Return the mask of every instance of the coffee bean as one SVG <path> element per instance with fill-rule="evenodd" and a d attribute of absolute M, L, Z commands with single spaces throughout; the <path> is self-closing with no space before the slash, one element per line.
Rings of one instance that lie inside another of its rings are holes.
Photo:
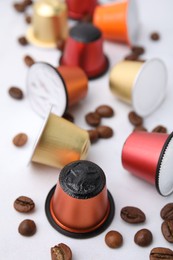
<path fill-rule="evenodd" d="M 109 231 L 106 235 L 105 238 L 105 242 L 107 245 L 108 246 L 111 248 L 118 248 L 122 245 L 123 241 L 123 237 L 122 236 L 118 231 L 112 230 L 113 231 Z"/>
<path fill-rule="evenodd" d="M 144 54 L 145 50 L 144 47 L 140 46 L 132 46 L 131 48 L 132 52 L 139 56 L 140 55 Z"/>
<path fill-rule="evenodd" d="M 18 231 L 21 235 L 26 236 L 31 236 L 35 234 L 36 230 L 36 225 L 34 221 L 29 219 L 24 219 L 26 220 L 23 220 L 20 224 L 18 228 Z"/>
<path fill-rule="evenodd" d="M 138 126 L 143 124 L 143 118 L 140 116 L 135 113 L 137 112 L 132 111 L 130 112 L 129 112 L 128 116 L 129 120 L 131 123 L 132 124 L 135 126 Z"/>
<path fill-rule="evenodd" d="M 25 11 L 25 5 L 22 3 L 14 3 L 13 6 L 16 11 L 22 13 Z"/>
<path fill-rule="evenodd" d="M 169 203 L 165 205 L 161 210 L 160 215 L 163 220 L 173 220 L 173 203 Z"/>
<path fill-rule="evenodd" d="M 132 130 L 135 131 L 145 131 L 146 133 L 147 130 L 144 126 L 140 125 L 142 126 L 137 126 Z"/>
<path fill-rule="evenodd" d="M 157 247 L 158 248 L 153 248 L 150 253 L 150 260 L 173 260 L 173 251 L 170 249 L 169 248 Z"/>
<path fill-rule="evenodd" d="M 129 54 L 128 55 L 124 57 L 124 60 L 134 61 L 138 61 L 138 57 L 140 56 L 135 53 L 131 53 Z"/>
<path fill-rule="evenodd" d="M 20 133 L 16 135 L 13 139 L 13 144 L 18 147 L 24 146 L 26 143 L 28 139 L 28 136 L 24 133 Z"/>
<path fill-rule="evenodd" d="M 155 32 L 153 32 L 152 34 L 151 32 L 150 38 L 154 41 L 156 41 L 160 39 L 160 37 L 159 33 Z"/>
<path fill-rule="evenodd" d="M 27 66 L 30 67 L 36 62 L 34 60 L 31 56 L 27 55 L 24 57 L 24 61 Z"/>
<path fill-rule="evenodd" d="M 25 21 L 27 24 L 31 24 L 32 20 L 32 17 L 30 15 L 26 15 L 25 17 Z"/>
<path fill-rule="evenodd" d="M 87 122 L 89 125 L 94 126 L 98 126 L 100 124 L 101 118 L 99 114 L 95 112 L 91 112 L 89 113 L 85 116 L 86 123 Z"/>
<path fill-rule="evenodd" d="M 28 42 L 25 36 L 22 36 L 18 38 L 18 43 L 19 41 L 20 45 L 24 46 L 28 45 Z"/>
<path fill-rule="evenodd" d="M 97 107 L 95 112 L 97 113 L 102 117 L 107 117 L 105 118 L 112 117 L 114 115 L 114 111 L 113 110 L 110 106 L 106 105 L 99 105 L 101 106 Z"/>
<path fill-rule="evenodd" d="M 26 6 L 32 5 L 33 4 L 32 0 L 23 0 L 23 4 Z"/>
<path fill-rule="evenodd" d="M 88 134 L 89 134 L 89 138 L 91 143 L 95 143 L 98 139 L 99 138 L 99 134 L 97 130 L 95 129 L 90 129 L 92 130 L 87 130 Z"/>
<path fill-rule="evenodd" d="M 8 91 L 10 96 L 14 98 L 19 100 L 23 98 L 23 92 L 20 88 L 13 86 L 15 87 L 10 87 L 9 91 Z"/>
<path fill-rule="evenodd" d="M 155 127 L 152 131 L 153 132 L 163 133 L 167 133 L 167 128 L 161 125 L 159 125 Z"/>
<path fill-rule="evenodd" d="M 71 122 L 74 122 L 74 118 L 72 114 L 71 113 L 67 111 L 67 112 L 64 113 L 62 117 L 67 120 Z"/>
<path fill-rule="evenodd" d="M 166 220 L 162 223 L 161 227 L 162 233 L 164 237 L 168 242 L 173 243 L 173 220 Z"/>
<path fill-rule="evenodd" d="M 153 237 L 151 231 L 147 229 L 143 229 L 139 230 L 135 235 L 134 238 L 134 242 L 138 245 L 142 247 L 144 247 L 150 245 L 152 241 Z"/>
<path fill-rule="evenodd" d="M 58 50 L 63 51 L 65 46 L 65 41 L 63 40 L 58 40 L 56 47 Z"/>
<path fill-rule="evenodd" d="M 35 204 L 31 198 L 25 196 L 21 196 L 17 198 L 14 202 L 14 204 L 13 204 L 15 209 L 19 212 L 20 212 L 24 213 L 29 212 L 33 210 L 35 206 Z"/>
<path fill-rule="evenodd" d="M 111 128 L 107 126 L 102 126 L 104 125 L 97 127 L 96 129 L 98 133 L 100 139 L 101 138 L 107 138 L 105 139 L 112 137 L 113 136 L 113 132 L 112 128 Z"/>
<path fill-rule="evenodd" d="M 120 215 L 123 220 L 129 223 L 135 224 L 140 223 L 141 223 L 145 222 L 146 218 L 145 213 L 144 215 L 143 211 L 136 207 L 130 206 L 126 206 L 121 209 Z"/>
<path fill-rule="evenodd" d="M 72 252 L 70 248 L 70 247 L 63 243 L 59 243 L 61 244 L 55 245 L 55 246 L 51 248 L 51 259 L 54 260 L 71 260 L 72 258 Z"/>

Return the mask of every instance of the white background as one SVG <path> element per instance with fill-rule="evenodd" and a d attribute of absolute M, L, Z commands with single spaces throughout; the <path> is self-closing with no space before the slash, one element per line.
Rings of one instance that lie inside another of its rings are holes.
<path fill-rule="evenodd" d="M 60 54 L 57 50 L 47 50 L 31 46 L 23 47 L 18 44 L 17 38 L 26 33 L 27 25 L 24 20 L 24 15 L 16 12 L 12 6 L 13 0 L 0 0 L 0 106 L 0 235 L 0 260 L 34 260 L 38 259 L 43 260 L 50 259 L 50 248 L 56 244 L 63 242 L 71 246 L 74 260 L 86 260 L 125 259 L 132 260 L 137 259 L 144 260 L 149 259 L 150 250 L 154 247 L 160 246 L 173 248 L 161 235 L 161 225 L 160 210 L 167 203 L 172 201 L 172 195 L 167 198 L 161 197 L 153 186 L 133 176 L 123 169 L 121 162 L 122 145 L 133 129 L 127 117 L 132 108 L 118 100 L 110 92 L 108 83 L 109 73 L 96 80 L 89 81 L 89 91 L 87 97 L 78 105 L 74 107 L 71 111 L 75 118 L 76 124 L 85 129 L 89 128 L 84 119 L 85 114 L 94 110 L 99 104 L 110 104 L 117 113 L 113 118 L 102 120 L 102 124 L 112 127 L 115 135 L 109 140 L 102 140 L 92 145 L 87 159 L 96 163 L 104 170 L 107 180 L 107 186 L 113 196 L 116 207 L 115 216 L 112 223 L 108 229 L 97 237 L 81 240 L 65 237 L 52 228 L 45 215 L 44 208 L 45 200 L 48 193 L 58 180 L 59 170 L 39 165 L 27 165 L 35 141 L 43 121 L 31 108 L 26 95 L 26 77 L 28 69 L 23 61 L 23 57 L 29 53 L 36 61 L 45 61 L 57 67 Z M 168 86 L 167 97 L 160 107 L 149 116 L 144 119 L 144 125 L 150 131 L 158 124 L 164 124 L 170 133 L 173 128 L 173 24 L 173 0 L 137 0 L 140 19 L 140 37 L 137 43 L 145 47 L 146 51 L 142 58 L 147 59 L 158 57 L 164 61 L 168 70 Z M 124 222 L 120 217 L 121 208 L 129 205 L 139 207 L 146 213 L 146 223 L 133 226 Z M 110 68 L 130 52 L 128 46 L 114 43 L 104 42 L 104 51 L 110 59 Z M 31 197 L 35 202 L 36 206 L 35 211 L 29 214 L 24 214 L 16 212 L 13 207 L 14 200 L 22 194 Z M 153 242 L 148 248 L 141 248 L 134 243 L 134 235 L 140 228 L 149 228 L 153 234 Z M 124 240 L 123 246 L 118 249 L 111 249 L 106 246 L 104 240 L 105 234 L 112 229 L 117 230 L 122 233 Z M 37 233 L 31 237 L 23 237 L 18 232 L 18 224 L 27 217 L 34 220 L 37 226 Z M 20 132 L 26 132 L 29 138 L 28 143 L 23 148 L 16 148 L 12 143 L 13 137 Z M 19 86 L 24 92 L 25 96 L 23 100 L 19 101 L 12 99 L 8 93 L 8 89 L 13 85 Z M 154 42 L 148 37 L 152 31 L 158 31 L 161 37 L 160 41 Z"/>

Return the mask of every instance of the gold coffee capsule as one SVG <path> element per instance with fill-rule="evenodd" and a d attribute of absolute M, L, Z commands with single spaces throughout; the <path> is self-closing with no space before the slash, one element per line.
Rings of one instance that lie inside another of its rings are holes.
<path fill-rule="evenodd" d="M 37 46 L 42 47 L 56 47 L 58 41 L 67 39 L 68 30 L 67 21 L 67 8 L 66 3 L 62 0 L 41 0 L 36 2 L 35 2 L 33 6 L 33 12 L 32 23 L 28 30 L 27 35 L 27 37 L 28 41 Z"/>
<path fill-rule="evenodd" d="M 73 161 L 84 159 L 86 158 L 90 145 L 89 136 L 87 131 L 80 128 L 74 124 L 50 112 L 49 113 L 45 121 L 37 140 L 32 153 L 31 161 L 34 162 L 54 167 L 58 168 L 62 168 L 67 164 Z"/>
<path fill-rule="evenodd" d="M 165 97 L 166 93 L 167 85 L 167 71 L 165 65 L 160 59 L 154 58 L 145 62 L 137 61 L 122 61 L 116 64 L 112 69 L 110 73 L 109 82 L 110 88 L 113 93 L 120 99 L 133 106 L 133 108 L 138 115 L 145 116 L 149 114 L 155 110 L 161 103 Z"/>

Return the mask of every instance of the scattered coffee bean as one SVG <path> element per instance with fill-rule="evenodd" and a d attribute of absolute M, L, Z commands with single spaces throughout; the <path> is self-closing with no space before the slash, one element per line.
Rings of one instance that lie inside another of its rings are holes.
<path fill-rule="evenodd" d="M 132 130 L 135 131 L 145 131 L 146 133 L 147 130 L 144 126 L 140 125 L 142 126 L 137 126 Z"/>
<path fill-rule="evenodd" d="M 67 111 L 67 112 L 64 113 L 62 117 L 67 120 L 71 122 L 74 122 L 74 118 L 72 114 L 71 113 Z"/>
<path fill-rule="evenodd" d="M 101 118 L 99 114 L 95 112 L 91 112 L 89 113 L 85 116 L 86 123 L 87 122 L 89 125 L 94 126 L 98 126 L 100 124 Z"/>
<path fill-rule="evenodd" d="M 107 126 L 102 126 L 104 125 L 97 127 L 96 129 L 98 133 L 100 139 L 101 138 L 109 138 L 113 136 L 113 132 L 112 128 L 111 128 Z"/>
<path fill-rule="evenodd" d="M 129 112 L 128 116 L 129 120 L 131 123 L 132 124 L 135 126 L 138 126 L 143 124 L 143 118 L 140 116 L 135 113 L 137 112 L 132 111 L 130 112 Z"/>
<path fill-rule="evenodd" d="M 173 220 L 166 220 L 162 223 L 161 227 L 162 233 L 164 237 L 168 242 L 173 243 Z"/>
<path fill-rule="evenodd" d="M 25 21 L 27 24 L 31 24 L 32 20 L 32 17 L 30 15 L 26 15 L 25 17 Z"/>
<path fill-rule="evenodd" d="M 34 221 L 29 219 L 24 219 L 26 220 L 23 220 L 20 224 L 18 228 L 18 231 L 21 235 L 26 236 L 31 236 L 35 234 L 36 230 L 36 225 Z"/>
<path fill-rule="evenodd" d="M 18 147 L 24 146 L 26 143 L 28 139 L 28 136 L 24 133 L 20 133 L 16 135 L 13 139 L 13 144 Z"/>
<path fill-rule="evenodd" d="M 163 133 L 167 133 L 167 128 L 161 125 L 159 125 L 155 127 L 152 131 L 153 132 Z"/>
<path fill-rule="evenodd" d="M 24 46 L 28 45 L 28 41 L 25 36 L 22 36 L 18 38 L 18 43 L 19 41 L 20 45 Z"/>
<path fill-rule="evenodd" d="M 107 245 L 108 246 L 111 248 L 118 248 L 122 245 L 123 241 L 123 237 L 122 236 L 118 231 L 112 230 L 113 231 L 109 231 L 106 235 L 105 238 L 105 242 Z"/>
<path fill-rule="evenodd" d="M 14 204 L 13 204 L 15 209 L 19 212 L 25 213 L 28 212 L 32 211 L 35 207 L 35 204 L 31 198 L 25 196 L 21 196 L 17 198 L 14 202 Z"/>
<path fill-rule="evenodd" d="M 132 46 L 131 48 L 132 52 L 139 56 L 140 55 L 144 54 L 145 50 L 144 47 L 140 46 Z"/>
<path fill-rule="evenodd" d="M 128 55 L 124 57 L 124 60 L 134 61 L 138 61 L 138 57 L 140 57 L 135 53 L 132 53 L 128 54 Z"/>
<path fill-rule="evenodd" d="M 24 61 L 27 66 L 30 67 L 36 62 L 34 60 L 31 56 L 27 55 L 24 57 Z"/>
<path fill-rule="evenodd" d="M 65 45 L 65 41 L 63 40 L 58 40 L 57 45 L 56 44 L 57 49 L 63 52 Z"/>
<path fill-rule="evenodd" d="M 163 220 L 173 220 L 173 203 L 169 203 L 165 205 L 161 210 L 160 215 Z"/>
<path fill-rule="evenodd" d="M 134 238 L 134 242 L 138 245 L 142 247 L 145 247 L 150 245 L 152 241 L 153 237 L 151 231 L 147 229 L 143 229 L 139 230 L 135 235 Z"/>
<path fill-rule="evenodd" d="M 135 224 L 140 223 L 141 223 L 145 222 L 146 218 L 146 217 L 143 211 L 136 207 L 130 206 L 126 206 L 121 209 L 120 215 L 123 220 L 129 223 Z"/>
<path fill-rule="evenodd" d="M 22 3 L 14 3 L 13 6 L 16 11 L 22 13 L 25 11 L 25 5 Z"/>
<path fill-rule="evenodd" d="M 158 248 L 153 248 L 150 253 L 150 260 L 173 260 L 173 251 L 170 249 L 169 248 L 157 247 Z"/>
<path fill-rule="evenodd" d="M 55 246 L 51 248 L 51 259 L 54 260 L 71 260 L 72 258 L 72 252 L 70 248 L 70 247 L 63 243 L 59 243 L 61 244 L 55 245 Z"/>
<path fill-rule="evenodd" d="M 91 143 L 95 143 L 98 139 L 99 138 L 99 134 L 97 130 L 95 129 L 90 129 L 92 130 L 87 130 L 88 134 L 89 134 L 89 138 Z"/>
<path fill-rule="evenodd" d="M 23 4 L 26 6 L 32 5 L 33 4 L 32 0 L 23 0 Z"/>
<path fill-rule="evenodd" d="M 160 39 L 160 37 L 159 33 L 155 32 L 153 32 L 152 34 L 151 32 L 150 38 L 154 41 L 156 41 Z"/>
<path fill-rule="evenodd" d="M 92 22 L 92 16 L 89 14 L 87 14 L 82 17 L 82 22 Z"/>
<path fill-rule="evenodd" d="M 97 107 L 95 112 L 97 113 L 102 117 L 107 117 L 105 118 L 112 117 L 114 115 L 114 111 L 113 110 L 110 106 L 106 105 L 99 105 L 101 106 Z"/>
<path fill-rule="evenodd" d="M 20 100 L 23 98 L 23 92 L 20 88 L 16 87 L 10 87 L 9 91 L 8 91 L 10 96 L 13 98 Z"/>

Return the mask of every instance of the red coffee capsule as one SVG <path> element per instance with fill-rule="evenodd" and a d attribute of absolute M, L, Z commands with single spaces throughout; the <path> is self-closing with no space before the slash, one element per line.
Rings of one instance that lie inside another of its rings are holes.
<path fill-rule="evenodd" d="M 104 55 L 103 50 L 103 40 L 101 32 L 98 28 L 88 23 L 79 23 L 79 24 L 71 28 L 68 38 L 65 45 L 64 51 L 60 59 L 60 65 L 71 66 L 77 66 L 82 68 L 90 79 L 95 78 L 100 76 L 107 71 L 108 67 L 108 58 Z"/>
<path fill-rule="evenodd" d="M 76 238 L 85 238 L 97 235 L 105 230 L 112 221 L 114 214 L 114 202 L 112 197 L 106 186 L 106 180 L 105 175 L 101 168 L 93 162 L 82 160 L 71 163 L 65 166 L 61 171 L 59 176 L 59 180 L 56 186 L 50 191 L 46 200 L 46 214 L 50 223 L 56 230 L 65 235 Z"/>
<path fill-rule="evenodd" d="M 173 146 L 173 131 L 170 135 L 163 133 L 153 133 L 137 131 L 131 134 L 127 139 L 124 144 L 122 151 L 122 163 L 124 168 L 136 176 L 141 178 L 154 185 L 158 191 L 162 196 L 166 196 L 170 195 L 173 191 L 173 180 L 172 176 L 173 176 L 172 172 L 173 164 L 172 156 Z"/>

